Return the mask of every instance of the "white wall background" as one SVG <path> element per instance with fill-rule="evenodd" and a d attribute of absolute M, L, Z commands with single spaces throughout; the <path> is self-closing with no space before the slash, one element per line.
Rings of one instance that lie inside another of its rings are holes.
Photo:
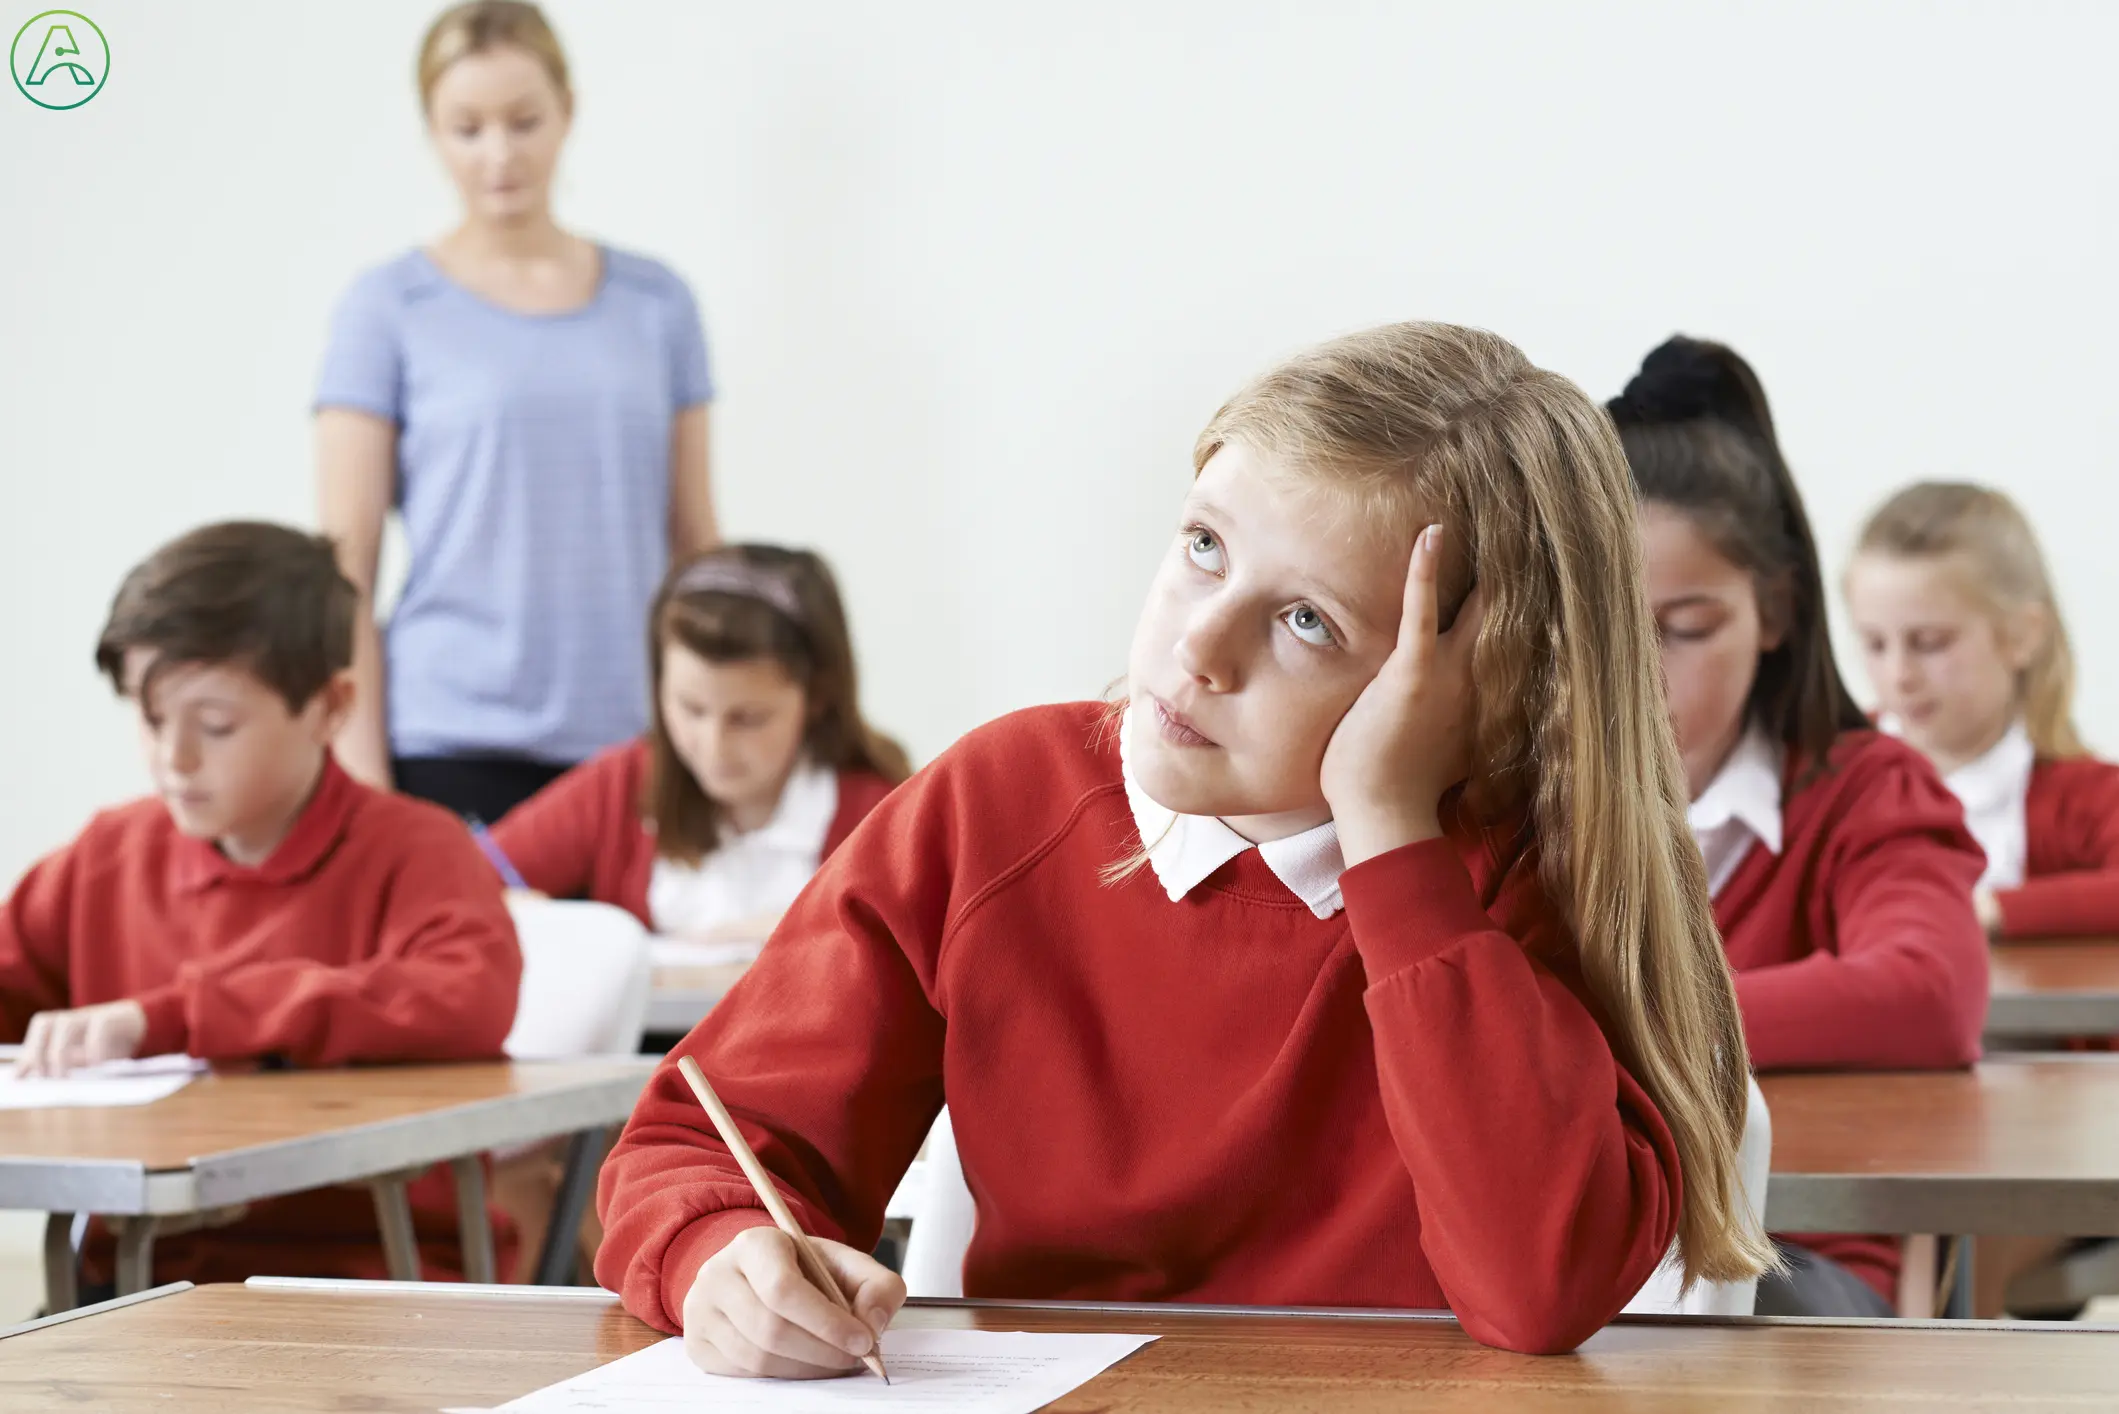
<path fill-rule="evenodd" d="M 1022 5 L 550 0 L 582 98 L 560 197 L 565 222 L 672 262 L 699 290 L 717 367 L 720 506 L 732 534 L 813 543 L 837 562 L 850 595 L 874 715 L 924 756 L 1008 707 L 1097 692 L 1121 670 L 1133 609 L 1183 490 L 1194 431 L 1241 378 L 1303 342 L 1385 318 L 1435 317 L 1491 326 L 1604 397 L 1673 329 L 1728 339 L 1760 367 L 1835 571 L 1861 513 L 1903 480 L 1983 477 L 2021 497 L 2046 537 L 2084 655 L 2081 711 L 2093 740 L 2119 748 L 2119 557 L 2111 548 L 2119 433 L 2118 277 L 2119 5 L 1861 0 L 1704 6 L 1689 0 L 1269 4 L 1181 0 Z M 447 226 L 452 201 L 425 149 L 409 75 L 428 0 L 314 6 L 277 0 L 82 0 L 114 51 L 108 88 L 81 110 L 47 113 L 0 89 L 0 883 L 142 780 L 126 719 L 90 668 L 91 642 L 122 571 L 161 539 L 232 514 L 311 519 L 307 400 L 330 306 L 353 272 Z M 45 5 L 0 5 L 0 38 Z"/>

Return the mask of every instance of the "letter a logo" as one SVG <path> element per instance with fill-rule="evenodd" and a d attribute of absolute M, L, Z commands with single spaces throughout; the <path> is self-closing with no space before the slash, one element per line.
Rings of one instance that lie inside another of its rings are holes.
<path fill-rule="evenodd" d="M 18 31 L 10 51 L 11 74 L 19 91 L 37 105 L 59 111 L 79 107 L 100 92 L 108 75 L 109 53 L 106 39 L 96 25 L 78 12 L 55 10 L 36 15 Z"/>

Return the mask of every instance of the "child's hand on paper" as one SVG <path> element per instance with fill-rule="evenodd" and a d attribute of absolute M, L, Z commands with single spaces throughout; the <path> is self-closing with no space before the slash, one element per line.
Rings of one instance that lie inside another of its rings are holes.
<path fill-rule="evenodd" d="M 870 1256 L 846 1245 L 815 1237 L 810 1240 L 847 1295 L 856 1315 L 843 1311 L 802 1275 L 791 1239 L 774 1227 L 746 1229 L 704 1264 L 686 1296 L 682 1317 L 684 1347 L 691 1360 L 708 1374 L 808 1380 L 842 1375 L 856 1370 L 906 1298 L 904 1282 Z"/>
<path fill-rule="evenodd" d="M 15 1062 L 15 1074 L 21 1077 L 59 1077 L 79 1069 L 133 1056 L 146 1032 L 147 1020 L 139 1001 L 130 1000 L 35 1014 L 31 1019 Z"/>

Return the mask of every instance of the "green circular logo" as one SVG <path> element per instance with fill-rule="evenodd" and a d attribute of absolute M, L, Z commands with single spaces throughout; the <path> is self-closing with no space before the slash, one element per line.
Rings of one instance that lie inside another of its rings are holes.
<path fill-rule="evenodd" d="M 17 88 L 34 103 L 47 109 L 64 110 L 83 106 L 101 90 L 108 75 L 109 53 L 107 41 L 98 27 L 84 15 L 68 10 L 50 10 L 34 16 L 18 31 L 10 51 L 10 69 Z"/>

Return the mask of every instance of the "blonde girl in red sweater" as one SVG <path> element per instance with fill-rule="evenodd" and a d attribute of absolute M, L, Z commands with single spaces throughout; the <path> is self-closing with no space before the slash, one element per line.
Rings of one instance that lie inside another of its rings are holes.
<path fill-rule="evenodd" d="M 1480 1341 L 1532 1352 L 1570 1349 L 1617 1313 L 1676 1241 L 1690 1276 L 1734 1280 L 1758 1273 L 1769 1250 L 1745 1217 L 1734 1164 L 1747 1099 L 1744 1043 L 1684 805 L 1641 580 L 1633 497 L 1611 423 L 1578 389 L 1490 334 L 1442 325 L 1400 323 L 1303 352 L 1236 393 L 1197 440 L 1192 484 L 1138 622 L 1124 704 L 1080 703 L 1022 711 L 973 732 L 886 800 L 823 867 L 739 986 L 678 1049 L 697 1057 L 854 1300 L 851 1317 L 813 1290 L 673 1068 L 658 1072 L 603 1172 L 598 1278 L 715 1372 L 804 1378 L 851 1369 L 904 1298 L 898 1279 L 868 1258 L 889 1196 L 946 1097 L 979 1221 L 963 1274 L 971 1296 L 1448 1308 Z"/>
<path fill-rule="evenodd" d="M 1873 514 L 1864 529 L 1844 587 L 1884 726 L 1927 755 L 1959 798 L 1988 859 L 1974 899 L 1982 922 L 1997 938 L 2119 934 L 2119 767 L 2091 758 L 2071 719 L 2074 657 L 2035 533 L 2018 508 L 2001 492 L 1970 484 L 1922 483 L 1899 492 Z"/>

